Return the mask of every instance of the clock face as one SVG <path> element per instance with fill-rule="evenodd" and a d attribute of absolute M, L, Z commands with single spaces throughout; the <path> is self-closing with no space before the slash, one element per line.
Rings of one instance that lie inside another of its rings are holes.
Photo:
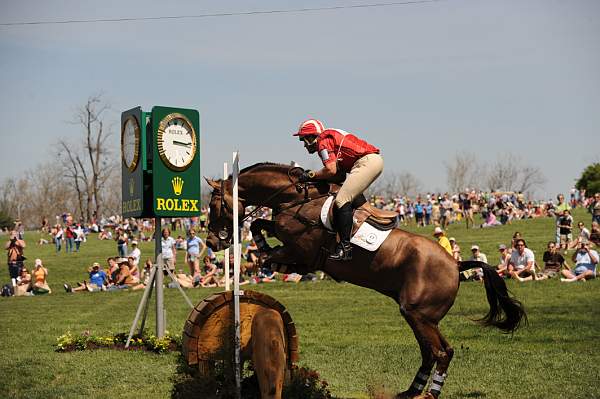
<path fill-rule="evenodd" d="M 187 168 L 191 164 L 194 159 L 196 151 L 196 136 L 194 128 L 188 118 L 181 114 L 177 113 L 173 113 L 166 116 L 160 123 L 158 129 L 157 142 L 159 155 L 163 162 L 172 170 L 181 171 Z"/>
<path fill-rule="evenodd" d="M 139 159 L 140 130 L 139 125 L 135 117 L 131 116 L 128 117 L 123 125 L 121 135 L 121 143 L 122 159 L 127 168 L 132 172 L 134 171 L 138 163 Z"/>

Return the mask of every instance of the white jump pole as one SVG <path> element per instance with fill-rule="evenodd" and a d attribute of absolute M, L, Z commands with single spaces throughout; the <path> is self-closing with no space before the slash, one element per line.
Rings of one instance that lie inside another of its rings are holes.
<path fill-rule="evenodd" d="M 240 329 L 240 295 L 242 295 L 239 289 L 240 265 L 240 243 L 239 232 L 238 185 L 239 163 L 239 151 L 233 153 L 233 228 L 234 248 L 234 303 L 235 325 L 235 367 L 236 389 L 236 395 L 238 399 L 241 399 L 241 373 L 240 366 L 241 362 L 240 357 L 241 334 Z"/>
<path fill-rule="evenodd" d="M 228 247 L 224 252 L 224 263 L 225 289 L 226 291 L 230 291 L 230 265 L 229 256 L 230 250 Z M 226 161 L 223 166 L 223 179 L 227 181 L 228 175 L 228 165 Z M 221 194 L 224 195 L 224 193 Z"/>

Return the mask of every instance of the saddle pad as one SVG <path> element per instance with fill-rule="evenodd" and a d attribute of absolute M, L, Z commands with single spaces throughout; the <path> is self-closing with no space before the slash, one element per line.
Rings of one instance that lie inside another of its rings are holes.
<path fill-rule="evenodd" d="M 351 239 L 351 243 L 352 243 L 369 251 L 376 251 L 391 232 L 393 230 L 382 231 L 377 229 L 368 223 L 363 223 L 358 230 Z"/>
<path fill-rule="evenodd" d="M 329 196 L 323 205 L 320 213 L 321 221 L 324 227 L 328 230 L 333 230 L 333 228 L 332 223 L 330 219 L 330 215 L 329 211 L 332 205 L 332 203 L 335 197 L 333 196 Z"/>
<path fill-rule="evenodd" d="M 363 223 L 351 239 L 351 243 L 356 245 L 369 251 L 376 251 L 391 232 L 391 230 L 383 231 L 379 230 L 368 223 Z M 322 207 L 320 214 L 321 221 L 324 227 L 329 230 L 333 230 L 332 222 L 330 218 L 330 211 L 334 197 L 330 196 L 325 202 Z"/>

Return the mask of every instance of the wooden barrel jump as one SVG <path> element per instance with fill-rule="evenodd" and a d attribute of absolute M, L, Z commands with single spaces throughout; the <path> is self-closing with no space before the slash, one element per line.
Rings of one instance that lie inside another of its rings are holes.
<path fill-rule="evenodd" d="M 211 295 L 200 302 L 191 312 L 185 323 L 182 339 L 182 351 L 189 366 L 197 367 L 201 374 L 208 375 L 213 368 L 215 361 L 232 360 L 223 358 L 234 353 L 233 346 L 234 338 L 234 300 L 232 290 Z M 298 360 L 298 337 L 292 317 L 283 305 L 272 297 L 263 293 L 249 290 L 244 290 L 244 295 L 240 297 L 240 318 L 241 354 L 243 361 L 251 358 L 250 348 L 252 333 L 252 323 L 255 315 L 262 311 L 270 309 L 277 311 L 280 315 L 284 325 L 286 345 L 288 371 Z"/>

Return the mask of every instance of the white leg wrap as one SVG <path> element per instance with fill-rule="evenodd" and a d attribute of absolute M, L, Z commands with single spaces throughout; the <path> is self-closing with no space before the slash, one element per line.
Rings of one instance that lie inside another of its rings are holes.
<path fill-rule="evenodd" d="M 429 390 L 430 393 L 437 397 L 440 394 L 447 374 L 439 374 L 436 370 L 433 375 Z"/>

